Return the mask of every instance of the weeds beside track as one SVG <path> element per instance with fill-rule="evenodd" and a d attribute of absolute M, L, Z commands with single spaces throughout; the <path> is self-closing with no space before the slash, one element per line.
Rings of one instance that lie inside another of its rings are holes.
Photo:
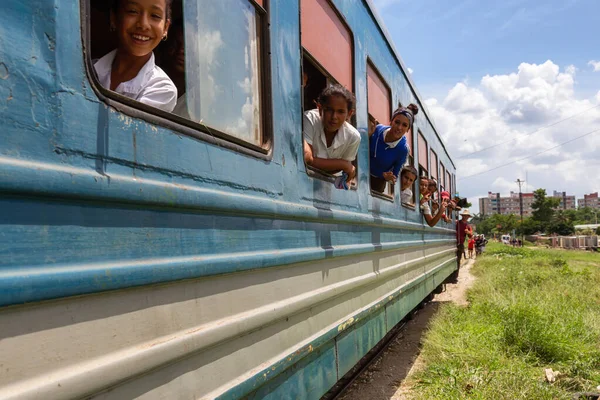
<path fill-rule="evenodd" d="M 492 243 L 488 248 L 486 254 L 478 259 L 472 271 L 478 279 L 468 295 L 469 307 L 464 307 L 448 304 L 441 308 L 426 336 L 422 353 L 425 367 L 415 378 L 418 383 L 414 388 L 412 398 L 423 399 L 571 399 L 576 392 L 595 391 L 600 383 L 600 254 L 575 251 L 517 248 Z M 547 367 L 559 372 L 555 383 L 546 382 L 544 372 Z"/>

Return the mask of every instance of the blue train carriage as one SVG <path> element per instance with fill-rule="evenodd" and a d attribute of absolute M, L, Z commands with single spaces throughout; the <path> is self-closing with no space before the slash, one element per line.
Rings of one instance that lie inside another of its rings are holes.
<path fill-rule="evenodd" d="M 454 165 L 369 0 L 206 0 L 173 2 L 173 18 L 184 21 L 187 116 L 176 115 L 106 90 L 100 85 L 92 62 L 116 46 L 105 0 L 5 0 L 0 7 L 0 185 L 1 195 L 0 288 L 0 398 L 7 399 L 320 398 L 392 328 L 456 269 L 454 223 L 428 228 L 414 204 L 400 204 L 399 189 L 376 195 L 369 190 L 368 121 L 386 121 L 397 102 L 416 102 L 422 109 L 410 134 L 412 164 L 450 190 L 454 188 Z M 353 122 L 363 135 L 357 159 L 357 182 L 349 191 L 334 189 L 331 175 L 305 167 L 302 149 L 302 110 L 313 107 L 315 94 L 330 82 L 339 82 L 357 94 L 357 111 Z M 157 63 L 170 61 L 160 46 L 155 52 Z"/>

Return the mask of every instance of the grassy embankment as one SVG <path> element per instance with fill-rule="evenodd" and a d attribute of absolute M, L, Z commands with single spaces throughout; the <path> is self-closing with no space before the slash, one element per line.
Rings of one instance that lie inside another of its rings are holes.
<path fill-rule="evenodd" d="M 600 254 L 588 252 L 517 248 L 496 244 L 487 246 L 486 254 L 478 260 L 471 271 L 478 279 L 468 294 L 470 304 L 467 308 L 446 303 L 434 319 L 426 336 L 423 351 L 425 367 L 415 378 L 418 382 L 414 389 L 416 399 L 572 399 L 575 392 L 596 391 L 600 382 Z M 561 373 L 553 384 L 544 379 L 546 367 Z"/>

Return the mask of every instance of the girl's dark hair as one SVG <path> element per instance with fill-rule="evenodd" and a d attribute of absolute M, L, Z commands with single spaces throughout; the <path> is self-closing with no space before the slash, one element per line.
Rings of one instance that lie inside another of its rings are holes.
<path fill-rule="evenodd" d="M 405 107 L 410 110 L 413 114 L 413 116 L 416 116 L 418 114 L 419 110 L 418 106 L 416 104 L 412 103 Z"/>
<path fill-rule="evenodd" d="M 428 188 L 429 187 L 435 187 L 435 191 L 434 192 L 438 191 L 438 184 L 436 179 L 434 178 L 429 178 Z"/>
<path fill-rule="evenodd" d="M 322 91 L 317 100 L 318 104 L 323 105 L 327 102 L 330 97 L 335 96 L 339 96 L 344 98 L 347 103 L 348 111 L 354 110 L 355 106 L 355 97 L 349 90 L 342 86 L 338 84 L 328 86 Z"/>
<path fill-rule="evenodd" d="M 401 171 L 401 176 L 407 173 L 413 174 L 416 177 L 418 177 L 418 171 L 413 166 L 407 165 L 408 166 L 404 166 Z"/>
<path fill-rule="evenodd" d="M 418 106 L 416 104 L 412 103 L 407 106 L 408 107 L 403 107 L 402 103 L 400 101 L 398 104 L 398 108 L 392 113 L 392 117 L 396 115 L 404 108 L 408 109 L 412 114 L 413 115 L 413 119 L 414 121 L 414 117 L 418 114 L 419 110 Z"/>
<path fill-rule="evenodd" d="M 165 0 L 166 7 L 165 11 L 166 15 L 166 20 L 171 20 L 172 12 L 172 4 L 173 0 Z M 111 9 L 116 13 L 117 12 L 122 0 L 113 0 Z"/>

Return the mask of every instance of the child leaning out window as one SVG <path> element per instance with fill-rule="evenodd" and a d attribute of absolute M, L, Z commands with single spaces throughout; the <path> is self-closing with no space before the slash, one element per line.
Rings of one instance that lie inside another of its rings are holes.
<path fill-rule="evenodd" d="M 177 97 L 177 89 L 166 73 L 156 65 L 153 51 L 162 40 L 166 40 L 171 18 L 171 0 L 114 0 L 111 12 L 111 30 L 117 31 L 118 47 L 95 62 L 94 67 L 101 85 L 110 90 L 148 105 L 170 112 L 175 108 Z"/>
<path fill-rule="evenodd" d="M 355 160 L 360 143 L 360 132 L 346 121 L 352 116 L 354 109 L 354 95 L 341 85 L 331 85 L 324 89 L 318 99 L 316 109 L 305 112 L 303 129 L 304 143 L 304 156 L 306 164 L 315 168 L 334 174 L 342 171 L 344 180 L 343 185 L 346 189 L 357 172 L 352 162 Z"/>

